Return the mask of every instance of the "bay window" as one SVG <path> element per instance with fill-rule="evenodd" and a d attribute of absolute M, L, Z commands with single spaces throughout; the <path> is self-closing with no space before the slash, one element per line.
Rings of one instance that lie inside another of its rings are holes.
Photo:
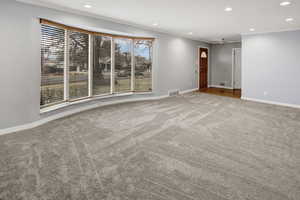
<path fill-rule="evenodd" d="M 135 91 L 140 92 L 147 92 L 152 90 L 152 41 L 148 40 L 135 40 L 134 46 L 135 64 Z"/>
<path fill-rule="evenodd" d="M 111 69 L 112 71 L 111 64 L 111 49 L 112 39 L 111 37 L 99 36 L 94 36 L 94 49 L 93 53 L 94 58 L 93 73 L 93 94 L 96 95 L 100 95 L 107 94 L 111 93 Z"/>
<path fill-rule="evenodd" d="M 114 40 L 115 48 L 115 67 L 114 74 L 115 77 L 114 92 L 118 93 L 131 91 L 131 77 L 132 65 L 131 52 L 132 46 L 131 48 L 132 40 L 128 39 L 116 39 Z"/>
<path fill-rule="evenodd" d="M 46 25 L 42 24 L 41 29 L 42 34 L 41 41 L 41 83 L 40 92 L 41 90 L 40 104 L 41 106 L 46 105 L 50 105 L 54 103 L 62 102 L 64 99 L 64 64 L 65 34 L 65 30 L 51 26 Z"/>
<path fill-rule="evenodd" d="M 152 48 L 153 38 L 143 38 L 113 35 L 102 33 L 93 32 L 60 24 L 46 20 L 41 19 L 41 91 L 40 104 L 41 108 L 60 103 L 79 100 L 83 98 L 90 98 L 101 95 L 111 95 L 123 93 L 142 92 L 152 92 Z"/>
<path fill-rule="evenodd" d="M 89 46 L 89 35 L 87 34 L 78 32 L 70 31 L 69 36 L 69 99 L 71 100 L 80 98 L 87 97 L 89 93 L 88 76 L 88 68 L 89 62 L 88 64 Z"/>

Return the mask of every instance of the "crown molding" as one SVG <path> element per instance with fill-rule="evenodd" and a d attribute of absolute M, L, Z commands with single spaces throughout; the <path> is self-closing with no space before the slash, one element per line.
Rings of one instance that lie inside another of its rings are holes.
<path fill-rule="evenodd" d="M 251 35 L 265 34 L 274 33 L 286 32 L 299 31 L 300 29 L 300 27 L 297 28 L 285 29 L 284 29 L 276 31 L 265 31 L 257 32 L 245 33 L 241 33 L 242 36 Z"/>

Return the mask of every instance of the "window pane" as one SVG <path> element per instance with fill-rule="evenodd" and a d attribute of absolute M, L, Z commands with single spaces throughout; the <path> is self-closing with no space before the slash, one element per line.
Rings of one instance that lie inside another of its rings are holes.
<path fill-rule="evenodd" d="M 115 39 L 115 92 L 119 93 L 120 92 L 127 92 L 131 91 L 131 44 L 132 40 L 128 39 Z"/>
<path fill-rule="evenodd" d="M 95 95 L 106 94 L 111 92 L 111 38 L 109 37 L 95 36 L 94 39 L 94 56 L 93 77 L 93 94 Z"/>
<path fill-rule="evenodd" d="M 135 91 L 140 92 L 144 92 L 151 91 L 152 89 L 152 41 L 148 40 L 137 40 L 139 41 L 135 41 L 134 49 L 135 57 Z"/>
<path fill-rule="evenodd" d="M 89 41 L 89 35 L 84 33 L 70 31 L 69 40 L 70 38 L 69 61 L 69 98 L 72 99 L 80 98 L 88 96 L 88 63 Z"/>
<path fill-rule="evenodd" d="M 62 101 L 63 101 L 64 97 L 64 60 L 65 30 L 46 25 L 41 25 L 41 93 L 40 104 L 41 106 Z"/>

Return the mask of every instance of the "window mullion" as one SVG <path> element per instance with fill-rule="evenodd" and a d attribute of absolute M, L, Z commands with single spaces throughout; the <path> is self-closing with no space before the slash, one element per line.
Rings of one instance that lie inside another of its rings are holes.
<path fill-rule="evenodd" d="M 69 100 L 69 31 L 67 30 L 65 30 L 65 41 L 64 58 L 64 100 L 67 101 Z"/>
<path fill-rule="evenodd" d="M 89 34 L 89 49 L 88 56 L 89 54 L 88 59 L 89 59 L 88 62 L 89 67 L 88 72 L 88 84 L 89 86 L 88 85 L 89 91 L 89 97 L 92 97 L 93 95 L 93 54 L 94 56 L 93 47 L 93 43 L 94 39 L 93 35 Z"/>
<path fill-rule="evenodd" d="M 115 90 L 115 42 L 113 38 L 111 38 L 111 94 L 113 94 Z"/>
<path fill-rule="evenodd" d="M 131 40 L 131 91 L 133 92 L 135 89 L 135 61 L 134 48 L 134 44 L 135 40 Z"/>

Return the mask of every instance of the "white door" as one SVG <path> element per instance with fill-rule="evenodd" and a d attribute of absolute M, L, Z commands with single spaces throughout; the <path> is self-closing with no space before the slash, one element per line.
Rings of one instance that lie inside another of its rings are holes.
<path fill-rule="evenodd" d="M 234 62 L 233 71 L 234 69 L 233 74 L 233 83 L 234 89 L 241 89 L 241 48 L 237 48 L 233 50 L 234 54 Z"/>

